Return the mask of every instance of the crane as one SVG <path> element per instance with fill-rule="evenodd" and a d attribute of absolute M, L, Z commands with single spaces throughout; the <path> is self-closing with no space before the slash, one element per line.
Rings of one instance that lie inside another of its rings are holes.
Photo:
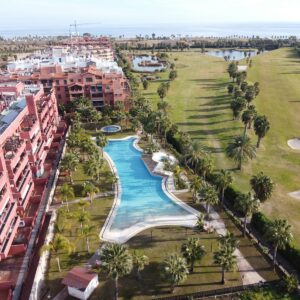
<path fill-rule="evenodd" d="M 101 22 L 93 23 L 80 23 L 79 25 L 75 19 L 74 23 L 70 24 L 69 27 L 70 25 L 69 30 L 70 36 L 72 36 L 72 29 L 73 27 L 76 35 L 76 36 L 80 35 L 78 33 L 78 26 L 91 25 L 97 24 L 101 24 Z"/>

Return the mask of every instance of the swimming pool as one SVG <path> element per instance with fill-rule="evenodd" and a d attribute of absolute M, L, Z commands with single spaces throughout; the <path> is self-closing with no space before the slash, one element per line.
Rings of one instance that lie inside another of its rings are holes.
<path fill-rule="evenodd" d="M 136 137 L 129 138 L 120 140 L 110 140 L 104 150 L 109 161 L 119 176 L 119 192 L 112 209 L 100 234 L 101 239 L 114 242 L 123 243 L 139 232 L 150 227 L 168 225 L 175 225 L 191 227 L 196 224 L 198 212 L 176 198 L 165 190 L 164 179 L 159 176 L 153 176 L 148 170 L 141 158 L 141 152 L 137 150 L 134 144 Z"/>
<path fill-rule="evenodd" d="M 121 129 L 121 127 L 117 125 L 107 125 L 109 126 L 102 127 L 101 130 L 102 132 L 109 133 L 115 133 L 120 131 Z"/>

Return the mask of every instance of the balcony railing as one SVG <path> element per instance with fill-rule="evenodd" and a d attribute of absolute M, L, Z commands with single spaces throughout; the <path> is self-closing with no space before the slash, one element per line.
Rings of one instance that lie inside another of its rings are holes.
<path fill-rule="evenodd" d="M 17 187 L 17 191 L 20 192 L 22 190 L 24 183 L 26 180 L 30 172 L 29 166 L 27 164 L 26 168 L 25 168 L 20 176 L 22 178 L 19 178 L 16 185 Z"/>

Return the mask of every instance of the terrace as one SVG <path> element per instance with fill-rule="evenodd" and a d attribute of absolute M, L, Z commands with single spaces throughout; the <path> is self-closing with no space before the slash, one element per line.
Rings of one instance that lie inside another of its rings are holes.
<path fill-rule="evenodd" d="M 38 128 L 38 125 L 36 117 L 33 115 L 27 115 L 23 120 L 23 121 L 21 124 L 21 132 L 20 136 L 25 139 L 31 139 L 36 132 Z"/>
<path fill-rule="evenodd" d="M 7 139 L 3 148 L 4 152 L 4 157 L 7 163 L 9 163 L 13 168 L 17 163 L 20 155 L 25 149 L 25 145 L 26 147 L 24 140 L 19 137 L 18 135 L 15 135 Z"/>

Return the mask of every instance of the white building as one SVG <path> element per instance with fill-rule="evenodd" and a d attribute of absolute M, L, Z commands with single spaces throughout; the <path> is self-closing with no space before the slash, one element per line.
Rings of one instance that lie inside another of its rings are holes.
<path fill-rule="evenodd" d="M 65 277 L 62 282 L 63 284 L 67 286 L 68 291 L 69 295 L 78 299 L 85 300 L 86 300 L 90 297 L 93 292 L 97 287 L 99 283 L 98 278 L 98 274 L 87 269 L 82 267 L 74 267 Z"/>

